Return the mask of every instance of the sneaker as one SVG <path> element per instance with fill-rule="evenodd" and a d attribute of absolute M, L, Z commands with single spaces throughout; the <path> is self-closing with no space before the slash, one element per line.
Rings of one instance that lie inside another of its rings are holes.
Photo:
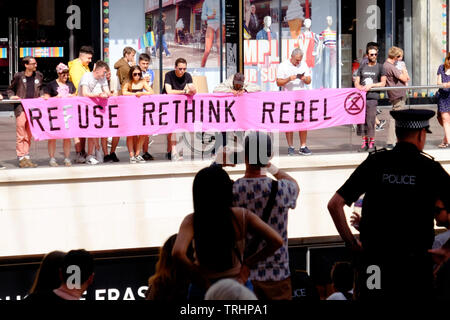
<path fill-rule="evenodd" d="M 379 108 L 377 108 L 376 111 L 376 115 L 378 115 L 382 113 L 381 109 Z"/>
<path fill-rule="evenodd" d="M 57 163 L 55 158 L 50 158 L 49 165 L 52 167 L 58 167 L 58 163 Z"/>
<path fill-rule="evenodd" d="M 96 160 L 100 163 L 103 163 L 104 159 L 104 154 L 102 150 L 100 149 L 96 150 L 95 151 L 95 156 Z"/>
<path fill-rule="evenodd" d="M 82 152 L 78 152 L 76 156 L 76 163 L 85 163 L 86 161 L 86 159 Z"/>
<path fill-rule="evenodd" d="M 374 140 L 370 140 L 368 144 L 368 152 L 371 152 L 375 150 L 375 145 Z"/>
<path fill-rule="evenodd" d="M 28 167 L 33 168 L 39 167 L 38 166 L 37 164 L 32 162 L 30 158 L 25 157 L 26 162 L 28 163 Z"/>
<path fill-rule="evenodd" d="M 363 140 L 362 144 L 358 151 L 360 152 L 364 152 L 368 151 L 369 145 L 368 147 L 368 142 L 367 140 Z"/>
<path fill-rule="evenodd" d="M 386 120 L 382 119 L 384 120 L 380 120 L 380 123 L 376 125 L 375 130 L 378 131 L 383 131 L 384 129 L 385 123 L 386 125 Z"/>
<path fill-rule="evenodd" d="M 394 147 L 394 145 L 392 144 L 387 144 L 385 148 L 388 150 L 392 150 Z"/>
<path fill-rule="evenodd" d="M 312 153 L 306 145 L 305 147 L 301 147 L 299 150 L 299 154 L 302 155 L 308 156 L 313 154 Z"/>
<path fill-rule="evenodd" d="M 67 167 L 71 167 L 72 165 L 72 163 L 70 159 L 69 158 L 65 158 L 64 161 L 64 165 Z"/>
<path fill-rule="evenodd" d="M 109 155 L 105 155 L 103 159 L 104 164 L 105 163 L 112 162 L 111 156 Z"/>
<path fill-rule="evenodd" d="M 144 153 L 142 157 L 145 158 L 143 159 L 147 161 L 151 160 L 154 160 L 154 157 L 150 154 L 147 152 L 145 153 Z"/>
<path fill-rule="evenodd" d="M 178 161 L 183 160 L 183 157 L 181 156 L 180 155 L 178 152 L 174 152 L 174 150 L 171 154 L 171 160 L 174 161 Z"/>
<path fill-rule="evenodd" d="M 131 157 L 130 158 L 130 164 L 134 164 L 138 162 L 137 161 L 135 157 L 133 156 Z"/>
<path fill-rule="evenodd" d="M 294 156 L 295 154 L 295 148 L 293 147 L 288 147 L 288 156 Z"/>
<path fill-rule="evenodd" d="M 118 162 L 120 161 L 115 153 L 116 152 L 111 152 L 109 156 L 111 161 L 114 162 Z"/>
<path fill-rule="evenodd" d="M 171 57 L 171 56 L 170 52 L 169 54 L 166 54 L 167 59 L 168 58 Z"/>
<path fill-rule="evenodd" d="M 86 159 L 86 163 L 90 164 L 91 165 L 95 165 L 99 164 L 99 162 L 94 156 L 90 155 L 88 155 Z"/>
<path fill-rule="evenodd" d="M 137 155 L 135 158 L 136 162 L 140 163 L 144 163 L 146 162 L 144 158 L 140 155 Z"/>
<path fill-rule="evenodd" d="M 27 159 L 23 158 L 21 159 L 19 159 L 19 167 L 22 168 L 28 168 L 29 166 Z"/>

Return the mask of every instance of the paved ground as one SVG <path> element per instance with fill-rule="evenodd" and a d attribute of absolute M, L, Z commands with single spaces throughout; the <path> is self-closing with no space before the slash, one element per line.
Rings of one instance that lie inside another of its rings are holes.
<path fill-rule="evenodd" d="M 333 128 L 316 130 L 308 132 L 308 145 L 314 154 L 347 153 L 357 152 L 360 144 L 360 139 L 352 129 L 352 126 L 341 126 Z M 0 114 L 0 161 L 6 168 L 17 168 L 18 163 L 16 159 L 15 148 L 15 120 L 12 113 L 3 111 Z M 41 166 L 48 166 L 48 160 L 47 141 L 41 141 L 37 142 L 33 141 L 31 147 L 31 157 Z M 153 141 L 150 147 L 150 153 L 155 157 L 155 161 L 165 161 L 165 154 L 167 146 L 167 142 L 165 134 L 151 137 Z M 441 141 L 443 134 L 443 130 L 434 117 L 431 122 L 431 129 L 434 133 L 428 135 L 426 149 L 430 150 L 436 148 Z M 274 144 L 281 156 L 287 156 L 287 146 L 284 134 L 274 134 L 275 141 Z M 121 138 L 116 154 L 122 162 L 129 162 L 129 156 L 127 151 L 125 138 Z M 385 130 L 376 133 L 376 145 L 380 148 L 385 146 L 387 126 Z M 182 137 L 179 136 L 178 148 L 184 150 L 185 158 L 189 158 L 190 150 Z M 63 159 L 62 146 L 61 141 L 57 141 L 57 150 L 56 155 L 57 161 L 61 164 Z M 379 116 L 382 120 L 387 118 L 389 109 L 383 109 L 382 114 Z M 294 141 L 297 149 L 299 145 L 298 135 L 297 134 Z M 72 146 L 72 158 L 76 157 Z M 189 133 L 188 137 L 194 136 Z"/>
<path fill-rule="evenodd" d="M 188 68 L 197 68 L 201 67 L 201 62 L 204 53 L 204 49 L 200 48 L 200 44 L 195 45 L 169 45 L 168 50 L 169 48 L 170 56 L 168 57 L 163 53 L 163 69 L 172 69 L 177 58 L 183 57 L 187 60 L 188 64 Z M 219 67 L 219 53 L 214 45 L 213 46 L 207 60 L 205 67 Z M 159 68 L 159 49 L 156 57 L 152 56 L 152 66 L 155 70 Z M 225 51 L 222 57 L 225 59 Z M 223 65 L 225 66 L 225 60 Z"/>

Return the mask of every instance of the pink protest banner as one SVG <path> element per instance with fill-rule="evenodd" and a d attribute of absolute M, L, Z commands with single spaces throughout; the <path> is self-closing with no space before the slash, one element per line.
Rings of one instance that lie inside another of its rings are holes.
<path fill-rule="evenodd" d="M 163 134 L 180 131 L 195 132 L 199 131 L 210 132 L 250 130 L 280 131 L 282 132 L 319 129 L 343 125 L 364 123 L 365 119 L 365 93 L 351 87 L 350 89 L 328 89 L 281 92 L 259 92 L 235 96 L 231 94 L 198 94 L 193 96 L 181 95 L 156 95 L 136 97 L 132 96 L 114 96 L 107 99 L 78 97 L 69 98 L 33 99 L 26 99 L 22 101 L 33 136 L 37 140 L 83 137 L 101 137 Z"/>

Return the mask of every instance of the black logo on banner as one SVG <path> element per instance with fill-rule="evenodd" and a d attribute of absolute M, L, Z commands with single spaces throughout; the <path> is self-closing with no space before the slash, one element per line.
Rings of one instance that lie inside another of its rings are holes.
<path fill-rule="evenodd" d="M 344 107 L 347 113 L 351 115 L 356 115 L 363 111 L 365 106 L 364 100 L 361 94 L 356 92 L 351 94 L 346 98 L 345 102 Z"/>

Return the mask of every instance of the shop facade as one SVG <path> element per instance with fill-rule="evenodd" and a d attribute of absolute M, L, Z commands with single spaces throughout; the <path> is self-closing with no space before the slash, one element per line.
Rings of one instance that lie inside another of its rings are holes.
<path fill-rule="evenodd" d="M 348 87 L 352 87 L 352 75 L 365 53 L 366 43 L 373 41 L 380 44 L 379 61 L 384 63 L 390 46 L 398 46 L 404 50 L 404 59 L 412 80 L 411 85 L 435 85 L 437 68 L 442 63 L 448 48 L 447 18 L 448 1 L 410 0 L 395 1 L 391 0 L 361 0 L 357 1 L 325 0 L 243 0 L 232 2 L 243 7 L 243 15 L 241 19 L 244 29 L 242 42 L 244 50 L 243 61 L 245 76 L 251 81 L 259 84 L 263 90 L 277 91 L 276 80 L 276 70 L 279 63 L 289 58 L 290 52 L 296 47 L 302 48 L 305 53 L 304 58 L 311 70 L 313 80 L 311 85 L 312 89 Z M 224 70 L 220 63 L 227 64 L 225 53 L 222 63 L 218 57 L 221 50 L 225 51 L 226 43 L 215 35 L 206 64 L 201 59 L 205 54 L 206 35 L 208 23 L 203 12 L 210 2 L 219 7 L 219 0 L 212 1 L 202 0 L 164 0 L 160 8 L 158 0 L 146 0 L 146 18 L 153 31 L 161 11 L 166 14 L 166 26 L 165 36 L 168 47 L 176 53 L 182 54 L 197 73 L 219 73 Z M 171 58 L 161 54 L 163 70 L 173 68 Z M 183 40 L 178 35 L 176 26 L 180 19 L 183 21 L 182 28 Z M 429 92 L 410 92 L 419 96 L 432 94 Z M 159 54 L 155 60 L 159 62 Z M 208 88 L 212 91 L 213 84 Z M 220 44 L 218 49 L 216 43 Z"/>
<path fill-rule="evenodd" d="M 84 45 L 90 45 L 94 47 L 95 54 L 93 60 L 102 58 L 102 23 L 101 19 L 102 1 L 64 0 L 31 0 L 29 1 L 0 1 L 0 91 L 4 91 L 10 83 L 15 72 L 22 71 L 21 60 L 24 56 L 31 55 L 37 58 L 38 68 L 44 75 L 44 81 L 48 82 L 56 78 L 55 67 L 61 62 L 68 63 L 68 61 L 78 56 L 79 48 Z"/>
<path fill-rule="evenodd" d="M 304 58 L 312 72 L 313 78 L 312 88 L 352 87 L 352 74 L 363 56 L 367 42 L 374 41 L 380 44 L 379 61 L 385 61 L 389 47 L 394 45 L 403 49 L 405 61 L 414 85 L 430 85 L 436 82 L 436 72 L 448 49 L 448 0 L 431 1 L 427 0 L 355 0 L 349 1 L 333 0 L 135 0 L 126 2 L 119 0 L 85 2 L 77 0 L 33 0 L 23 6 L 21 1 L 14 3 L 0 2 L 0 6 L 7 6 L 1 11 L 0 46 L 0 86 L 6 86 L 14 73 L 20 69 L 19 59 L 25 54 L 34 54 L 38 56 L 38 62 L 49 79 L 53 74 L 49 71 L 60 62 L 67 62 L 77 55 L 79 47 L 86 44 L 94 46 L 96 57 L 104 59 L 112 65 L 120 57 L 124 46 L 132 46 L 139 52 L 154 54 L 152 65 L 157 72 L 171 70 L 177 57 L 185 57 L 191 72 L 208 77 L 208 91 L 212 91 L 215 85 L 226 77 L 227 59 L 225 37 L 225 4 L 230 2 L 234 11 L 241 4 L 242 16 L 238 18 L 243 27 L 241 44 L 243 48 L 242 62 L 247 79 L 260 85 L 263 90 L 279 90 L 275 83 L 277 65 L 288 58 L 294 47 L 301 47 L 305 52 Z M 158 20 L 165 15 L 164 41 L 170 54 L 157 50 L 158 30 Z M 141 41 L 147 32 L 153 32 L 154 41 Z M 306 19 L 310 19 L 310 28 L 305 27 Z M 208 18 L 214 10 L 216 19 Z M 220 20 L 223 28 L 219 27 Z"/>

